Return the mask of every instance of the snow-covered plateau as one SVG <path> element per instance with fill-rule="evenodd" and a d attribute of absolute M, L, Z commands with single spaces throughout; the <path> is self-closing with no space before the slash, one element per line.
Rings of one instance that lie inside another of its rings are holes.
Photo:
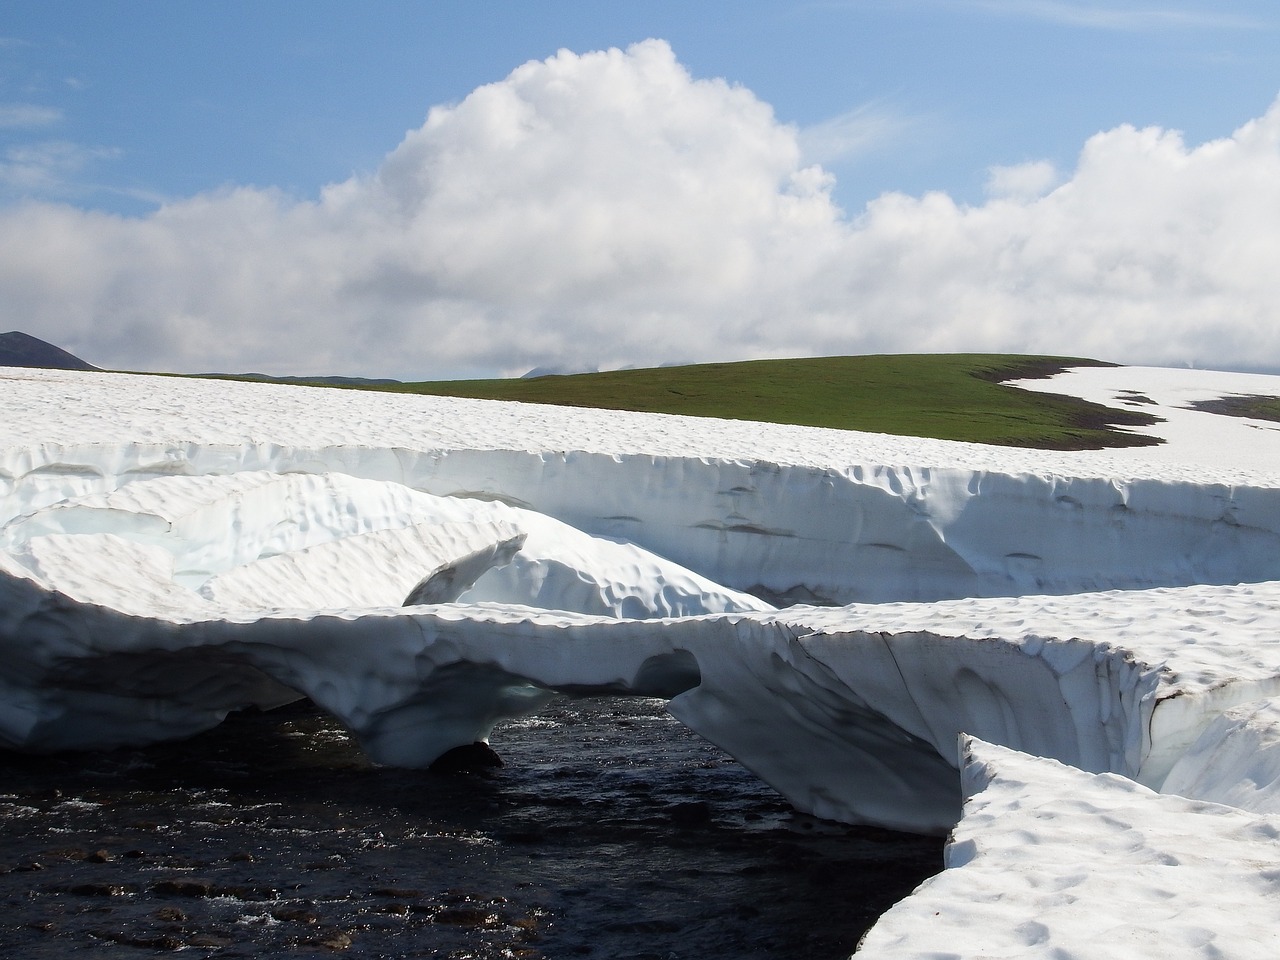
<path fill-rule="evenodd" d="M 556 693 L 664 697 L 673 716 L 732 754 L 803 811 L 832 819 L 952 835 L 946 870 L 888 913 L 863 941 L 864 955 L 891 957 L 1269 957 L 1280 943 L 1280 646 L 1280 433 L 1276 424 L 1188 408 L 1229 395 L 1280 395 L 1280 377 L 1137 368 L 1082 368 L 1025 385 L 1156 413 L 1162 447 L 1059 453 L 753 423 L 279 385 L 0 368 L 0 747 L 29 751 L 100 748 L 191 736 L 245 706 L 271 707 L 305 695 L 340 719 L 378 762 L 424 767 L 450 748 L 486 738 L 497 721 L 535 711 Z"/>

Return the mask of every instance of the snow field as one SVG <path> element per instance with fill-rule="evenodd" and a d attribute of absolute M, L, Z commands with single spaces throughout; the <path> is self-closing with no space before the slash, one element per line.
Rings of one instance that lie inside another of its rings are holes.
<path fill-rule="evenodd" d="M 1280 950 L 1280 819 L 1247 813 L 1231 807 L 1155 792 L 1113 774 L 1089 774 L 1054 761 L 964 737 L 960 745 L 967 804 L 947 850 L 947 868 L 883 915 L 859 945 L 859 956 L 908 960 L 939 960 L 968 957 L 1062 960 L 1127 960 L 1137 957 L 1267 958 Z"/>
<path fill-rule="evenodd" d="M 1267 824 L 1280 780 L 1275 703 L 1280 693 L 1280 434 L 1262 425 L 1177 409 L 1176 373 L 1120 368 L 1099 389 L 1113 402 L 1140 388 L 1169 425 L 1170 445 L 1124 452 L 1059 454 L 767 425 L 275 386 L 44 371 L 0 371 L 0 659 L 0 744 L 39 751 L 183 737 L 218 723 L 229 710 L 309 696 L 349 726 L 376 760 L 422 766 L 451 746 L 486 737 L 496 721 L 537 709 L 554 691 L 666 697 L 672 714 L 733 754 L 807 813 L 927 832 L 956 829 L 948 870 L 869 933 L 864 953 L 892 956 L 1151 956 L 1162 901 L 1179 904 L 1160 953 L 1262 957 L 1275 923 L 1259 918 L 1246 937 L 1225 929 L 1225 900 L 1197 892 L 1202 883 L 1265 899 L 1274 871 L 1242 858 L 1269 827 L 1166 831 L 1169 818 L 1223 808 L 1150 793 L 1150 787 L 1237 806 L 1232 823 Z M 1085 830 L 1099 849 L 1055 902 L 1038 879 Z M 1057 804 L 1067 789 L 1105 794 L 1089 804 Z M 759 598 L 843 603 L 776 610 Z M 949 920 L 919 921 L 940 896 Z M 1280 393 L 1276 380 L 1248 382 L 1248 389 Z M 1094 900 L 1107 923 L 1083 921 Z"/>

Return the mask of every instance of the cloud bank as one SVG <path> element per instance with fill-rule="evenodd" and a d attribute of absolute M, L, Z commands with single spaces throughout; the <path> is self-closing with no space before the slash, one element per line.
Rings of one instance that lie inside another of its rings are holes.
<path fill-rule="evenodd" d="M 967 207 L 942 194 L 885 194 L 851 217 L 832 202 L 830 174 L 805 162 L 800 133 L 745 88 L 690 76 L 663 41 L 648 41 L 629 48 L 532 61 L 455 105 L 434 107 L 372 173 L 332 185 L 308 201 L 260 188 L 229 188 L 166 204 L 145 217 L 124 217 L 33 201 L 0 210 L 0 324 L 51 340 L 99 365 L 133 369 L 370 375 L 421 378 L 520 373 L 532 367 L 587 368 L 791 355 L 986 350 L 1086 355 L 1132 363 L 1280 368 L 1280 102 L 1227 138 L 1192 146 L 1171 130 L 1118 127 L 1088 140 L 1073 172 L 1040 163 L 991 168 L 987 203 Z"/>

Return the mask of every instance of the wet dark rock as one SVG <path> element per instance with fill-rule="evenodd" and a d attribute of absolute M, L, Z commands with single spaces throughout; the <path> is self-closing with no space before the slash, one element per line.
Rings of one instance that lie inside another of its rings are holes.
<path fill-rule="evenodd" d="M 96 883 L 80 883 L 58 888 L 63 892 L 77 896 L 98 897 L 120 897 L 136 892 L 137 887 L 130 884 Z"/>
<path fill-rule="evenodd" d="M 536 939 L 539 931 L 542 925 L 538 916 L 527 916 L 507 920 L 507 924 L 523 934 L 524 939 L 531 940 Z"/>
<path fill-rule="evenodd" d="M 42 851 L 43 856 L 51 860 L 55 859 L 72 860 L 80 861 L 85 859 L 90 855 L 87 850 L 76 848 L 55 848 Z"/>
<path fill-rule="evenodd" d="M 353 937 L 344 931 L 335 931 L 306 942 L 310 945 L 318 946 L 333 951 L 341 951 L 349 949 L 353 943 Z"/>
<path fill-rule="evenodd" d="M 109 930 L 94 931 L 94 936 L 98 939 L 124 946 L 136 947 L 143 949 L 176 951 L 182 949 L 187 945 L 181 937 L 171 934 L 164 933 L 160 934 L 140 934 L 127 931 Z"/>
<path fill-rule="evenodd" d="M 223 885 L 214 887 L 213 896 L 218 897 L 228 897 L 245 901 L 271 901 L 279 898 L 279 891 L 276 887 L 241 885 Z"/>
<path fill-rule="evenodd" d="M 446 907 L 435 912 L 432 918 L 434 923 L 443 924 L 450 924 L 467 927 L 477 928 L 495 923 L 498 919 L 491 909 L 486 907 L 461 905 Z"/>
<path fill-rule="evenodd" d="M 192 948 L 221 949 L 231 945 L 234 941 L 229 937 L 206 933 L 200 933 L 192 936 L 186 941 L 186 946 Z"/>
<path fill-rule="evenodd" d="M 160 896 L 170 896 L 188 898 L 209 898 L 228 897 L 240 900 L 275 900 L 278 896 L 278 891 L 272 887 L 259 887 L 246 885 L 218 884 L 210 880 L 197 878 L 187 878 L 159 881 L 151 886 L 151 892 Z"/>
<path fill-rule="evenodd" d="M 431 764 L 429 768 L 431 773 L 460 774 L 480 773 L 503 767 L 503 761 L 499 756 L 487 743 L 477 741 L 471 744 L 458 746 L 444 753 Z"/>
<path fill-rule="evenodd" d="M 181 880 L 166 880 L 155 883 L 151 888 L 153 893 L 162 896 L 173 896 L 193 898 L 207 898 L 212 896 L 213 886 L 212 881 L 195 879 L 183 879 Z"/>
<path fill-rule="evenodd" d="M 271 911 L 271 916 L 278 921 L 290 923 L 297 923 L 307 925 L 318 925 L 320 921 L 319 915 L 311 908 L 304 906 L 288 906 L 277 908 Z"/>
<path fill-rule="evenodd" d="M 422 896 L 421 891 L 413 889 L 407 889 L 391 887 L 381 887 L 370 891 L 372 896 L 396 899 L 415 899 Z"/>

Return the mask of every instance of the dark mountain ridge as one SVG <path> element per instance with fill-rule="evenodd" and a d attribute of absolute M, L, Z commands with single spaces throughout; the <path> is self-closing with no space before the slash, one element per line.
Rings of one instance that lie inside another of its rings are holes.
<path fill-rule="evenodd" d="M 54 345 L 19 331 L 12 331 L 0 335 L 0 366 L 4 366 L 93 371 L 100 369 Z"/>

